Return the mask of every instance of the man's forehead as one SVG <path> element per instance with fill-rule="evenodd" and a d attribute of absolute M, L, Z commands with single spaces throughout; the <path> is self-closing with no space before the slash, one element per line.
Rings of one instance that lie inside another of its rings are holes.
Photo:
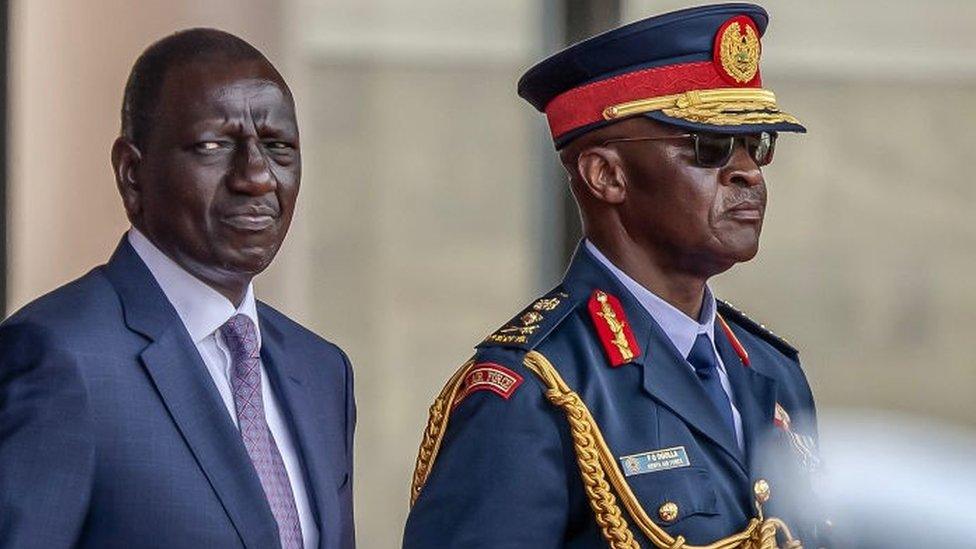
<path fill-rule="evenodd" d="M 226 102 L 243 100 L 290 103 L 291 96 L 290 91 L 280 76 L 269 63 L 263 60 L 249 60 L 225 62 L 215 61 L 192 62 L 174 66 L 166 74 L 162 88 L 161 103 L 169 100 L 177 102 Z"/>
<path fill-rule="evenodd" d="M 289 90 L 274 73 L 212 67 L 213 71 L 197 65 L 181 72 L 174 72 L 171 78 L 167 77 L 160 103 L 161 118 L 185 129 L 224 122 L 242 117 L 259 119 L 277 126 L 298 128 L 293 103 Z"/>
<path fill-rule="evenodd" d="M 262 78 L 240 78 L 214 83 L 201 90 L 203 97 L 206 101 L 218 104 L 237 104 L 243 101 L 256 106 L 275 106 L 286 102 L 287 95 L 278 82 Z"/>

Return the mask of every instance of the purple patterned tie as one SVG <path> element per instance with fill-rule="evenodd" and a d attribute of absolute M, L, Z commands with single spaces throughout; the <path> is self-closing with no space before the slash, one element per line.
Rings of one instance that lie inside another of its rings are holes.
<path fill-rule="evenodd" d="M 283 461 L 266 421 L 262 397 L 260 367 L 260 352 L 254 323 L 245 315 L 237 314 L 219 328 L 231 355 L 233 368 L 231 382 L 240 431 L 245 447 L 257 473 L 277 523 L 282 549 L 303 549 L 303 543 L 298 514 L 292 490 Z"/>

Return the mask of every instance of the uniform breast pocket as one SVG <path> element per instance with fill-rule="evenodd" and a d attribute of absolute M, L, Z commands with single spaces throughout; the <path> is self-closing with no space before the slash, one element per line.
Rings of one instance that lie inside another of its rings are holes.
<path fill-rule="evenodd" d="M 694 517 L 705 517 L 717 515 L 717 497 L 708 470 L 694 467 L 685 467 L 670 470 L 649 473 L 628 477 L 628 481 L 643 507 L 650 517 L 661 526 L 669 526 L 681 523 Z"/>

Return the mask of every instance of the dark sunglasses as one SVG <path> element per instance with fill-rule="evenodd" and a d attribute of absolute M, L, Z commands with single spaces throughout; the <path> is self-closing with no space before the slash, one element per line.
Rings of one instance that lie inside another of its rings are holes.
<path fill-rule="evenodd" d="M 696 163 L 699 167 L 716 168 L 726 166 L 734 152 L 736 141 L 742 141 L 746 147 L 751 157 L 759 167 L 766 166 L 772 162 L 777 134 L 773 132 L 761 132 L 757 134 L 739 135 L 704 133 L 695 133 L 666 136 L 619 138 L 606 140 L 602 144 L 679 139 L 692 139 L 694 144 Z"/>

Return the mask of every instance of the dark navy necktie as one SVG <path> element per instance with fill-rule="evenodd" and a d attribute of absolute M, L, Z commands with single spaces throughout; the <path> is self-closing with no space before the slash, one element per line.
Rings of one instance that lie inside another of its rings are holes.
<path fill-rule="evenodd" d="M 701 333 L 697 337 L 687 358 L 688 362 L 692 365 L 710 401 L 720 414 L 727 429 L 733 441 L 737 440 L 731 403 L 727 394 L 722 386 L 719 376 L 717 359 L 711 342 L 707 334 Z"/>

